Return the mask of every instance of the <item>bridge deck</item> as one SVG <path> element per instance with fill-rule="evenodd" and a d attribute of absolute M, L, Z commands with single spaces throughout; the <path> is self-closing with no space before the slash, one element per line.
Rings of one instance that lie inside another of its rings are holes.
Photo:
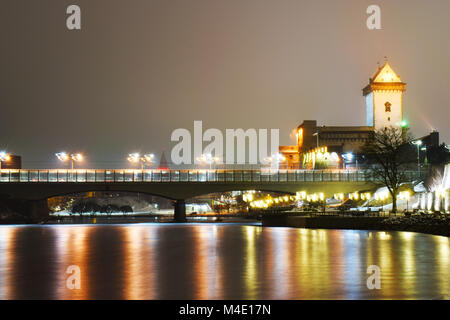
<path fill-rule="evenodd" d="M 368 171 L 342 170 L 236 170 L 160 170 L 100 169 L 82 169 L 70 170 L 52 169 L 38 170 L 26 169 L 22 170 L 8 169 L 2 169 L 0 172 L 0 182 L 4 183 L 51 182 L 71 182 L 87 183 L 94 182 L 103 182 L 107 183 L 122 182 L 218 182 L 287 182 L 357 182 L 374 181 L 373 175 Z M 404 172 L 410 181 L 418 178 L 419 173 L 415 171 Z"/>

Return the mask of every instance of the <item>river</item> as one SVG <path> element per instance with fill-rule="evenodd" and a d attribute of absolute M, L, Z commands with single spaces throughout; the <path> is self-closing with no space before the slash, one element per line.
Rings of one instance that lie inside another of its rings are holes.
<path fill-rule="evenodd" d="M 259 225 L 231 223 L 196 223 L 182 224 L 160 223 L 145 224 L 0 226 L 0 299 L 450 299 L 450 238 L 414 233 L 341 230 L 315 230 L 288 228 L 263 228 Z M 380 268 L 381 289 L 367 288 L 368 267 L 374 265 Z M 79 289 L 68 284 L 79 284 Z"/>

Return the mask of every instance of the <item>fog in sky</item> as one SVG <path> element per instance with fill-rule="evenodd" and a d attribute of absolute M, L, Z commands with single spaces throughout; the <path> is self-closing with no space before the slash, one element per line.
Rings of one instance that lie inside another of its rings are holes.
<path fill-rule="evenodd" d="M 320 125 L 365 125 L 365 108 L 361 90 L 387 55 L 391 65 L 407 84 L 404 100 L 404 112 L 415 136 L 427 135 L 434 127 L 440 131 L 442 141 L 449 142 L 450 58 L 450 0 L 328 0 L 85 0 L 0 0 L 0 147 L 23 156 L 24 167 L 53 167 L 58 165 L 53 153 L 63 150 L 84 152 L 88 160 L 86 167 L 118 167 L 126 165 L 126 154 L 136 151 L 170 154 L 171 146 L 170 135 L 175 128 L 193 129 L 193 120 L 202 120 L 205 128 L 280 128 L 280 144 L 291 144 L 290 132 L 304 120 L 317 119 Z M 82 30 L 70 32 L 66 26 L 66 7 L 74 3 L 81 7 Z M 382 30 L 368 30 L 366 26 L 366 9 L 371 3 L 381 6 Z"/>

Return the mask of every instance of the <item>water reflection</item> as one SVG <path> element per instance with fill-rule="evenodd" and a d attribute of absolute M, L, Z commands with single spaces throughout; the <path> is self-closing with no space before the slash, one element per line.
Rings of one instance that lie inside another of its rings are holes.
<path fill-rule="evenodd" d="M 61 226 L 58 228 L 48 228 L 53 234 L 54 241 L 53 241 L 56 254 L 56 261 L 55 265 L 58 266 L 56 288 L 57 293 L 56 298 L 65 299 L 89 299 L 89 283 L 88 279 L 89 265 L 88 261 L 89 249 L 89 235 L 93 228 L 93 227 L 79 225 L 81 226 Z M 67 273 L 69 266 L 78 266 L 80 269 L 80 274 L 81 290 L 68 290 L 66 280 L 73 273 Z M 40 250 L 46 250 L 44 247 Z"/>
<path fill-rule="evenodd" d="M 133 300 L 146 298 L 147 299 L 156 299 L 156 272 L 154 263 L 155 259 L 155 248 L 157 240 L 157 236 L 156 229 L 138 225 L 133 228 L 129 228 L 125 226 L 120 229 L 123 238 L 124 244 L 125 257 L 126 265 L 124 269 L 125 279 L 124 299 L 129 299 Z"/>
<path fill-rule="evenodd" d="M 258 226 L 215 224 L 135 224 L 131 225 L 112 225 L 0 226 L 0 299 L 418 299 L 440 299 L 449 298 L 450 238 L 413 233 L 330 230 L 316 230 L 281 228 L 263 228 Z M 370 264 L 381 267 L 381 290 L 367 290 L 367 268 Z M 80 266 L 81 289 L 73 291 L 66 286 L 67 268 L 72 265 Z"/>
<path fill-rule="evenodd" d="M 13 288 L 12 277 L 13 272 L 12 268 L 14 265 L 14 254 L 15 250 L 14 243 L 15 235 L 18 229 L 13 227 L 9 228 L 0 228 L 0 300 L 4 300 L 10 297 L 14 296 L 12 289 Z"/>

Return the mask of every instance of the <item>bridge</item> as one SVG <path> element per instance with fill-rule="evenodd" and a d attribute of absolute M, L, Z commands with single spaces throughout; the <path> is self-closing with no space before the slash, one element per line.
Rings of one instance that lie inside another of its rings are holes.
<path fill-rule="evenodd" d="M 24 207 L 33 215 L 48 215 L 47 199 L 56 196 L 94 191 L 108 191 L 145 193 L 174 200 L 174 217 L 176 221 L 184 221 L 186 217 L 185 208 L 185 201 L 193 197 L 217 192 L 253 190 L 276 192 L 294 194 L 299 191 L 316 192 L 321 192 L 328 196 L 337 193 L 347 193 L 362 190 L 374 190 L 378 184 L 369 171 L 341 170 L 277 170 L 271 169 L 249 170 L 174 170 L 92 169 L 60 170 L 62 169 L 28 170 L 5 169 L 0 171 L 0 198 L 14 200 L 28 204 Z M 414 171 L 404 172 L 411 181 L 418 178 L 418 173 Z"/>

